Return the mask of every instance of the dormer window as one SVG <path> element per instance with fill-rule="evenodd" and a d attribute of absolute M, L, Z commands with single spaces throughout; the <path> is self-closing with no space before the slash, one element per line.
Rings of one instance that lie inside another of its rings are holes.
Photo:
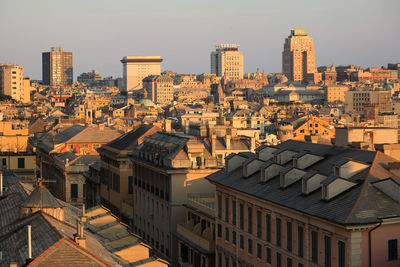
<path fill-rule="evenodd" d="M 293 167 L 297 167 L 297 158 L 293 158 Z"/>
<path fill-rule="evenodd" d="M 274 154 L 273 161 L 277 163 L 278 161 L 278 157 L 279 156 L 275 155 Z"/>
<path fill-rule="evenodd" d="M 340 166 L 334 166 L 334 176 L 339 176 L 340 172 Z"/>

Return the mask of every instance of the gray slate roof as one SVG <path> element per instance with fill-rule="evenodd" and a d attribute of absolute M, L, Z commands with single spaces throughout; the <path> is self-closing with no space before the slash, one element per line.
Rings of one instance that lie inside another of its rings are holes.
<path fill-rule="evenodd" d="M 385 217 L 400 216 L 400 204 L 374 187 L 372 183 L 380 179 L 384 179 L 396 176 L 381 166 L 391 162 L 395 162 L 395 160 L 380 152 L 343 148 L 332 146 L 308 143 L 290 140 L 278 145 L 278 148 L 300 152 L 306 150 L 313 154 L 324 156 L 324 159 L 307 168 L 306 171 L 317 171 L 326 176 L 331 176 L 333 173 L 333 166 L 337 162 L 341 162 L 343 158 L 348 158 L 371 165 L 372 166 L 350 178 L 350 181 L 357 183 L 355 186 L 339 195 L 328 201 L 322 200 L 321 195 L 321 189 L 316 190 L 308 195 L 302 195 L 302 189 L 301 180 L 300 180 L 284 189 L 280 189 L 280 182 L 279 175 L 264 183 L 260 183 L 260 173 L 259 171 L 245 179 L 242 176 L 242 169 L 241 167 L 229 173 L 223 170 L 210 175 L 206 178 L 211 182 L 225 186 L 230 188 L 265 200 L 298 211 L 333 222 L 346 225 L 375 223 L 379 221 L 381 217 Z M 393 179 L 400 181 L 398 177 Z M 290 161 L 286 166 L 292 163 Z"/>

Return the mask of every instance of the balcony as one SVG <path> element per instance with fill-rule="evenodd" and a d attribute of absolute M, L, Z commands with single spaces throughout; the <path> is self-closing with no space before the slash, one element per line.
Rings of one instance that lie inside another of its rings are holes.
<path fill-rule="evenodd" d="M 192 222 L 191 220 L 188 224 L 186 223 L 179 223 L 177 226 L 177 233 L 185 239 L 182 241 L 187 241 L 193 244 L 209 253 L 213 253 L 215 250 L 215 241 L 212 240 L 212 233 L 210 228 L 206 228 L 201 234 L 201 227 L 199 222 L 196 226 L 192 226 Z"/>

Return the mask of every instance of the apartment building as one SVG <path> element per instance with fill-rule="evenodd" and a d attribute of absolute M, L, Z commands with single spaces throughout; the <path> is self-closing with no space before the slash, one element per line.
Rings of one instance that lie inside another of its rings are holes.
<path fill-rule="evenodd" d="M 324 87 L 325 93 L 325 97 L 326 101 L 330 103 L 335 102 L 340 102 L 344 103 L 345 101 L 345 94 L 350 88 L 349 86 L 343 85 L 329 85 Z"/>
<path fill-rule="evenodd" d="M 23 78 L 24 74 L 23 67 L 19 65 L 11 64 L 0 64 L 0 92 L 5 95 L 11 96 L 13 100 L 20 101 L 26 103 L 30 101 L 30 97 L 31 87 L 29 78 Z"/>
<path fill-rule="evenodd" d="M 170 105 L 174 98 L 173 79 L 167 75 L 151 75 L 143 79 L 143 88 L 147 93 L 147 98 L 151 100 L 154 103 L 163 106 Z"/>
<path fill-rule="evenodd" d="M 228 81 L 231 80 L 237 81 L 243 79 L 243 54 L 238 50 L 240 45 L 234 44 L 219 44 L 215 46 L 216 51 L 211 52 L 211 73 L 215 74 L 219 77 L 225 77 Z"/>
<path fill-rule="evenodd" d="M 341 267 L 360 266 L 396 266 L 400 264 L 397 232 L 400 230 L 400 205 L 398 199 L 400 162 L 379 152 L 336 147 L 289 140 L 277 146 L 260 146 L 254 154 L 233 154 L 228 157 L 225 169 L 206 177 L 216 188 L 216 267 L 238 266 L 337 266 Z"/>
<path fill-rule="evenodd" d="M 123 65 L 123 91 L 127 92 L 128 91 L 137 90 L 141 89 L 143 84 L 142 82 L 145 77 L 152 75 L 160 75 L 161 71 L 161 66 L 162 58 L 159 56 L 126 56 L 120 61 Z"/>
<path fill-rule="evenodd" d="M 173 232 L 174 236 L 178 239 L 178 257 L 180 266 L 215 266 L 215 195 L 213 194 L 193 194 L 188 196 L 187 203 L 184 205 L 186 209 L 186 219 L 184 222 L 178 223 L 176 232 Z"/>
<path fill-rule="evenodd" d="M 365 105 L 378 104 L 378 108 L 380 113 L 387 112 L 391 112 L 391 92 L 386 90 L 381 89 L 373 90 L 363 90 L 352 90 L 345 92 L 345 113 L 350 113 L 363 114 Z"/>
<path fill-rule="evenodd" d="M 132 168 L 130 164 L 130 160 L 128 154 L 134 149 L 142 143 L 144 138 L 162 130 L 154 125 L 143 125 L 117 138 L 97 149 L 97 150 L 101 157 L 100 178 L 100 199 L 102 204 L 125 223 L 131 226 L 133 218 L 133 183 Z"/>
<path fill-rule="evenodd" d="M 307 35 L 305 29 L 293 29 L 290 36 L 285 39 L 284 48 L 282 55 L 282 72 L 288 79 L 292 81 L 303 82 L 306 78 L 308 73 L 312 73 L 316 72 L 315 63 L 315 54 L 314 50 L 313 41 L 311 37 Z"/>
<path fill-rule="evenodd" d="M 214 193 L 215 187 L 206 181 L 205 177 L 221 169 L 217 164 L 217 158 L 213 156 L 208 147 L 201 138 L 182 136 L 165 133 L 156 133 L 144 139 L 142 144 L 134 151 L 131 159 L 134 179 L 133 188 L 133 206 L 134 220 L 133 231 L 153 246 L 160 256 L 166 259 L 171 259 L 176 266 L 178 261 L 177 238 L 171 234 L 177 230 L 177 224 L 186 220 L 186 214 L 184 205 L 187 201 L 189 194 L 208 193 Z"/>
<path fill-rule="evenodd" d="M 52 47 L 50 52 L 42 52 L 42 80 L 43 84 L 53 86 L 58 86 L 73 85 L 73 56 L 72 52 L 67 52 L 63 50 L 63 47 Z"/>

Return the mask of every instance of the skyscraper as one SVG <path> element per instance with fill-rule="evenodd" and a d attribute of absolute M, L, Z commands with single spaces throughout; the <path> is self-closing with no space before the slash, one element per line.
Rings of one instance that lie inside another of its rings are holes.
<path fill-rule="evenodd" d="M 21 101 L 25 103 L 30 102 L 30 89 L 31 91 L 30 82 L 29 78 L 23 79 L 24 72 L 23 71 L 23 67 L 19 65 L 9 64 L 0 64 L 0 92 L 5 95 L 11 96 L 14 100 Z"/>
<path fill-rule="evenodd" d="M 213 73 L 220 77 L 224 76 L 230 80 L 238 80 L 243 79 L 243 57 L 242 52 L 238 51 L 239 45 L 235 44 L 219 44 L 215 46 L 216 51 L 211 52 L 211 73 Z"/>
<path fill-rule="evenodd" d="M 142 85 L 142 80 L 146 77 L 152 75 L 160 75 L 161 71 L 161 66 L 162 58 L 159 56 L 125 56 L 121 61 L 123 65 L 123 73 L 124 91 L 128 91 L 141 89 L 143 84 Z"/>
<path fill-rule="evenodd" d="M 62 47 L 52 47 L 50 52 L 42 52 L 42 80 L 45 85 L 55 86 L 72 85 L 73 83 L 73 57 L 72 52 L 64 52 Z"/>
<path fill-rule="evenodd" d="M 290 36 L 285 39 L 284 48 L 282 55 L 282 64 L 283 72 L 288 79 L 292 81 L 300 82 L 304 81 L 308 73 L 315 73 L 315 55 L 314 50 L 313 41 L 311 37 L 307 35 L 305 29 L 293 29 Z"/>

